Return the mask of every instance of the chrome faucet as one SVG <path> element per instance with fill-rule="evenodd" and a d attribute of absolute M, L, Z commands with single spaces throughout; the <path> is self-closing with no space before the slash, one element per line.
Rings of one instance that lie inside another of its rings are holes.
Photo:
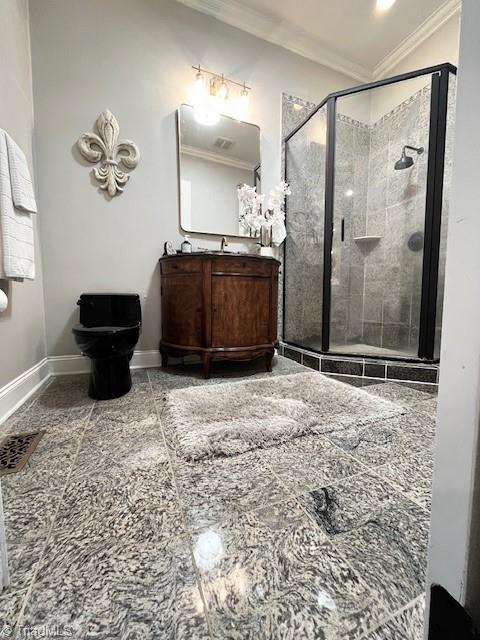
<path fill-rule="evenodd" d="M 221 240 L 221 248 L 220 250 L 223 254 L 225 246 L 228 246 L 228 242 L 226 237 L 224 235 Z"/>

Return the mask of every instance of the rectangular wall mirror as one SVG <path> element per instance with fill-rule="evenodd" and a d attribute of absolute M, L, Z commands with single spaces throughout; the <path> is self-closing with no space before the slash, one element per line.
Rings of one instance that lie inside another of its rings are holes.
<path fill-rule="evenodd" d="M 261 192 L 260 143 L 260 129 L 257 125 L 239 121 L 233 118 L 221 115 L 215 124 L 202 124 L 196 120 L 194 107 L 182 103 L 177 113 L 178 131 L 179 183 L 180 197 L 180 224 L 183 231 L 243 237 L 250 237 L 250 233 L 243 229 L 239 219 L 239 208 L 237 194 L 237 185 L 244 184 L 257 187 L 257 192 Z"/>

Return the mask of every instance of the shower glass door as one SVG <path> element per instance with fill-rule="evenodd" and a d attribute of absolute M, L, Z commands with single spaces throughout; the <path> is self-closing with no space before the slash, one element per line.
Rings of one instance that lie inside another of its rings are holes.
<path fill-rule="evenodd" d="M 292 195 L 288 198 L 286 224 L 288 229 L 285 245 L 284 280 L 284 336 L 288 342 L 321 351 L 322 339 L 322 316 L 325 210 L 326 131 L 326 106 L 318 110 L 296 134 L 286 141 L 285 149 L 286 179 L 291 187 Z"/>
<path fill-rule="evenodd" d="M 418 354 L 427 181 L 430 116 L 431 79 L 429 75 L 336 98 L 332 253 L 331 253 L 330 352 L 382 356 L 399 356 L 416 358 Z"/>

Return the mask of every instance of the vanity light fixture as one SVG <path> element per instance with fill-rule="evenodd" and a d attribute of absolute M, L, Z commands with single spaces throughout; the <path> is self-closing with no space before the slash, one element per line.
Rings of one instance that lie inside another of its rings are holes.
<path fill-rule="evenodd" d="M 218 121 L 220 114 L 228 115 L 240 120 L 245 120 L 248 114 L 249 104 L 249 93 L 252 89 L 244 83 L 240 83 L 225 77 L 223 73 L 219 74 L 202 68 L 198 66 L 191 66 L 196 72 L 194 86 L 192 92 L 192 101 L 195 111 L 195 119 L 202 124 L 213 125 Z M 209 89 L 206 82 L 205 76 L 210 76 Z M 239 91 L 232 90 L 239 86 Z"/>

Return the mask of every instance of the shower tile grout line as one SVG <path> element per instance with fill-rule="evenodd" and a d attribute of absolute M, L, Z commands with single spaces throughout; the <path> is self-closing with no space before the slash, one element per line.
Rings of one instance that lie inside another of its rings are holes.
<path fill-rule="evenodd" d="M 72 474 L 83 442 L 86 430 L 96 403 L 94 400 L 88 413 L 84 418 L 84 423 L 81 436 L 78 442 L 75 454 L 72 458 L 72 460 L 68 474 L 67 474 L 63 488 L 59 494 L 59 498 L 44 542 L 40 556 L 37 562 L 37 566 L 33 572 L 31 579 L 17 617 L 16 623 L 13 628 L 12 636 L 16 636 L 20 628 L 23 616 L 31 595 L 35 582 L 43 561 L 47 547 L 52 535 L 60 508 L 62 504 Z"/>
<path fill-rule="evenodd" d="M 172 462 L 170 448 L 167 442 L 164 430 L 163 422 L 160 416 L 163 412 L 158 412 L 157 400 L 155 396 L 149 371 L 147 368 L 147 377 L 149 384 L 150 392 L 158 422 L 161 430 L 163 441 L 168 459 L 170 471 L 180 509 L 183 526 L 186 534 L 186 538 L 190 557 L 195 574 L 195 578 L 203 604 L 204 610 L 204 615 L 209 635 L 212 640 L 214 639 L 209 609 L 204 591 L 203 584 L 195 559 L 192 543 L 192 532 L 186 521 L 184 504 L 179 490 L 174 465 Z"/>

